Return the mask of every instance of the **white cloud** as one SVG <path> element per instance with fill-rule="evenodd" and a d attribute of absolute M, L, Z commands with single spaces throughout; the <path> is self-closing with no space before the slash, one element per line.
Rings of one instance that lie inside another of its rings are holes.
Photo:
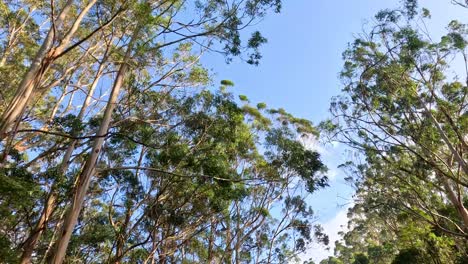
<path fill-rule="evenodd" d="M 353 205 L 346 206 L 348 207 L 343 208 L 337 212 L 335 216 L 329 220 L 320 224 L 323 226 L 325 233 L 329 235 L 330 241 L 329 248 L 331 249 L 327 250 L 324 246 L 316 244 L 312 245 L 307 251 L 307 252 L 300 257 L 302 261 L 307 260 L 311 258 L 315 263 L 319 263 L 321 260 L 325 259 L 329 256 L 332 256 L 334 251 L 334 246 L 335 241 L 342 239 L 338 233 L 341 231 L 347 231 L 347 224 L 348 220 L 347 215 L 348 208 Z"/>
<path fill-rule="evenodd" d="M 297 139 L 305 148 L 309 150 L 316 151 L 322 155 L 322 156 L 331 157 L 339 156 L 339 153 L 343 151 L 344 150 L 340 148 L 343 146 L 339 143 L 334 141 L 332 142 L 324 142 L 322 141 L 317 137 L 313 135 L 302 135 L 304 136 L 299 136 Z"/>
<path fill-rule="evenodd" d="M 335 181 L 335 180 L 337 177 L 339 173 L 340 172 L 336 169 L 332 169 L 334 168 L 330 169 L 326 172 L 326 174 L 330 181 Z"/>
<path fill-rule="evenodd" d="M 342 151 L 339 148 L 339 143 L 333 142 L 330 144 L 325 144 L 321 142 L 314 136 L 310 135 L 308 136 L 303 136 L 298 139 L 301 144 L 308 150 L 316 151 L 326 160 L 326 164 L 329 168 L 326 174 L 330 181 L 334 182 L 340 172 L 336 167 L 338 161 L 337 157 L 340 157 L 339 153 Z"/>
<path fill-rule="evenodd" d="M 325 155 L 327 152 L 328 151 L 324 148 L 323 143 L 322 145 L 316 136 L 310 135 L 300 136 L 299 140 L 304 147 L 309 150 L 316 151 L 323 155 Z"/>

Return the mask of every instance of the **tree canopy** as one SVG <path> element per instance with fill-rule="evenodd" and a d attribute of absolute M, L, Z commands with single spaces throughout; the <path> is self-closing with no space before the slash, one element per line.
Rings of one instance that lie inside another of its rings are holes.
<path fill-rule="evenodd" d="M 424 20 L 430 19 L 430 11 L 426 9 L 419 10 L 415 1 L 407 1 L 404 10 L 384 10 L 376 15 L 377 24 L 367 33 L 357 38 L 343 54 L 345 62 L 341 77 L 344 85 L 343 94 L 333 99 L 331 106 L 333 118 L 322 123 L 321 127 L 334 139 L 355 149 L 359 155 L 342 166 L 349 172 L 348 180 L 356 187 L 355 204 L 349 211 L 349 231 L 343 234 L 343 240 L 336 242 L 335 255 L 345 263 L 463 263 L 467 262 L 468 212 L 466 151 L 467 117 L 466 98 L 468 82 L 467 68 L 467 26 L 457 21 L 451 21 L 447 28 L 447 33 L 438 40 L 432 39 L 430 29 L 424 28 Z"/>
<path fill-rule="evenodd" d="M 398 264 L 409 263 L 460 264 L 468 262 L 468 24 L 454 19 L 448 24 L 443 35 L 435 37 L 427 23 L 432 14 L 415 0 L 401 1 L 399 9 L 385 9 L 377 13 L 370 28 L 357 36 L 344 52 L 340 94 L 331 99 L 330 116 L 316 126 L 310 120 L 236 92 L 233 80 L 214 81 L 215 69 L 201 58 L 209 54 L 219 54 L 224 63 L 241 62 L 246 67 L 261 66 L 263 46 L 268 40 L 255 26 L 266 17 L 282 11 L 282 0 L 50 0 L 5 0 L 0 2 L 0 181 L 0 263 L 160 263 L 256 263 L 315 263 L 304 258 L 315 243 L 329 248 L 334 244 L 334 255 L 316 262 L 322 264 Z M 348 224 L 337 242 L 331 240 L 311 205 L 312 195 L 332 184 L 327 175 L 326 162 L 317 149 L 306 144 L 307 140 L 339 143 L 354 154 L 341 167 L 355 191 L 348 214 Z M 463 10 L 468 10 L 468 1 L 446 1 Z"/>
<path fill-rule="evenodd" d="M 237 99 L 229 90 L 234 82 L 225 80 L 215 89 L 210 72 L 199 60 L 207 52 L 223 53 L 228 63 L 237 57 L 249 64 L 257 65 L 261 59 L 260 46 L 267 41 L 257 30 L 247 37 L 241 33 L 243 29 L 260 20 L 269 12 L 280 12 L 280 0 L 248 1 L 183 1 L 175 0 L 95 1 L 28 1 L 3 1 L 0 5 L 1 54 L 0 67 L 2 88 L 0 106 L 1 164 L 0 177 L 0 263 L 261 263 L 286 262 L 296 258 L 313 240 L 328 244 L 328 239 L 314 219 L 312 210 L 305 200 L 307 194 L 327 186 L 326 168 L 317 152 L 309 150 L 300 141 L 300 137 L 317 137 L 317 131 L 310 121 L 295 117 L 282 109 L 272 109 L 262 102 L 253 107 L 244 97 Z"/>

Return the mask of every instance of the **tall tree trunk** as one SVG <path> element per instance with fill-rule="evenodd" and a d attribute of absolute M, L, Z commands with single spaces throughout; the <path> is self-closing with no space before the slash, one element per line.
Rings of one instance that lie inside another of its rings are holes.
<path fill-rule="evenodd" d="M 130 59 L 134 44 L 138 36 L 140 28 L 137 26 L 129 43 L 122 63 L 117 74 L 104 115 L 103 120 L 101 124 L 94 140 L 94 144 L 89 157 L 86 162 L 75 189 L 73 200 L 70 208 L 67 213 L 63 227 L 58 239 L 53 258 L 51 263 L 59 264 L 63 262 L 70 238 L 73 230 L 77 222 L 79 214 L 82 208 L 85 197 L 89 188 L 92 175 L 104 141 L 105 136 L 108 130 L 112 115 L 114 109 L 122 86 L 124 77 L 128 69 L 127 61 Z"/>
<path fill-rule="evenodd" d="M 21 113 L 31 94 L 35 83 L 46 65 L 44 64 L 46 57 L 50 56 L 50 52 L 53 46 L 55 35 L 55 28 L 60 26 L 68 13 L 74 1 L 68 0 L 55 22 L 55 27 L 51 27 L 45 39 L 37 53 L 29 69 L 23 78 L 12 100 L 3 113 L 0 119 L 0 139 L 4 139 L 8 130 Z"/>
<path fill-rule="evenodd" d="M 161 230 L 161 241 L 159 247 L 158 262 L 156 263 L 161 264 L 166 264 L 167 259 L 166 258 L 168 254 L 167 253 L 167 239 L 169 231 L 167 229 L 170 227 L 167 227 L 163 230 Z"/>
<path fill-rule="evenodd" d="M 434 116 L 431 111 L 432 110 L 428 108 L 425 103 L 420 100 L 421 103 L 424 108 L 424 110 L 436 128 L 445 144 L 446 144 L 452 154 L 460 165 L 464 172 L 468 175 L 468 165 L 462 156 L 455 148 L 446 134 L 438 121 Z"/>
<path fill-rule="evenodd" d="M 132 212 L 131 208 L 127 208 L 125 219 L 119 232 L 117 235 L 116 253 L 112 261 L 115 264 L 120 264 L 122 259 L 123 258 L 125 253 L 124 248 L 127 238 L 127 234 L 126 234 L 128 226 L 130 223 Z"/>
<path fill-rule="evenodd" d="M 54 183 L 47 198 L 45 205 L 38 222 L 26 241 L 23 246 L 23 252 L 20 261 L 21 264 L 31 263 L 31 258 L 33 251 L 46 227 L 47 222 L 50 218 L 57 205 L 58 194 Z M 103 61 L 99 66 L 97 72 L 77 117 L 78 120 L 83 120 L 86 111 L 91 101 L 92 96 L 102 74 L 107 56 L 109 47 L 107 47 L 103 57 Z M 73 140 L 68 146 L 61 163 L 60 174 L 63 175 L 67 172 L 72 154 L 78 141 L 79 140 Z"/>
<path fill-rule="evenodd" d="M 64 216 L 66 212 L 67 211 L 63 210 L 58 220 L 57 219 L 57 224 L 55 225 L 53 233 L 51 238 L 50 239 L 46 249 L 44 253 L 40 262 L 38 263 L 43 264 L 47 263 L 47 260 L 50 255 L 51 250 L 53 247 L 55 240 L 56 236 L 57 237 L 63 223 Z"/>
<path fill-rule="evenodd" d="M 57 18 L 49 30 L 47 35 L 36 55 L 29 69 L 23 78 L 12 100 L 3 113 L 0 119 L 0 140 L 3 140 L 7 135 L 8 131 L 15 122 L 19 122 L 20 117 L 32 95 L 35 87 L 38 85 L 42 77 L 46 72 L 54 61 L 56 56 L 62 52 L 69 43 L 76 32 L 82 20 L 97 0 L 92 0 L 83 9 L 74 22 L 71 28 L 60 43 L 58 47 L 54 48 L 55 37 L 57 28 L 60 27 L 72 7 L 74 0 L 68 0 Z"/>
<path fill-rule="evenodd" d="M 463 203 L 463 199 L 462 199 L 456 195 L 452 188 L 452 187 L 446 177 L 442 176 L 439 177 L 442 182 L 448 198 L 458 213 L 464 225 L 464 229 L 468 231 L 468 210 L 464 207 Z"/>
<path fill-rule="evenodd" d="M 123 257 L 124 251 L 123 246 L 124 248 L 125 241 L 122 240 L 124 239 L 119 233 L 119 237 L 117 238 L 116 253 L 112 262 L 115 264 L 120 264 L 121 262 L 121 258 Z"/>
<path fill-rule="evenodd" d="M 232 249 L 231 245 L 232 241 L 231 226 L 231 220 L 228 216 L 226 219 L 226 239 L 225 237 L 226 244 L 223 257 L 222 258 L 224 263 L 232 263 Z"/>
<path fill-rule="evenodd" d="M 210 232 L 208 246 L 208 254 L 207 263 L 210 264 L 213 262 L 214 257 L 213 253 L 214 241 L 214 235 L 216 227 L 214 219 L 214 217 L 211 217 L 210 224 Z"/>
<path fill-rule="evenodd" d="M 32 254 L 36 245 L 39 240 L 41 235 L 45 229 L 47 223 L 55 208 L 55 204 L 57 199 L 55 192 L 51 192 L 47 198 L 46 204 L 40 217 L 38 222 L 26 241 L 23 246 L 23 252 L 21 256 L 20 263 L 23 264 L 27 264 L 31 263 Z"/>

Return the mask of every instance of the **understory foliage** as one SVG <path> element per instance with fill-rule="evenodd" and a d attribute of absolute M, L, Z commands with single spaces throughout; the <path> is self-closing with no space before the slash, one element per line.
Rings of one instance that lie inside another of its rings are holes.
<path fill-rule="evenodd" d="M 343 143 L 355 150 L 356 155 L 348 162 L 342 165 L 348 174 L 347 180 L 355 186 L 354 206 L 348 212 L 348 231 L 342 233 L 342 239 L 336 242 L 335 256 L 320 263 L 468 263 L 468 174 L 467 157 L 468 110 L 467 106 L 468 84 L 468 56 L 467 52 L 468 26 L 458 21 L 452 21 L 447 27 L 447 32 L 442 37 L 433 37 L 426 23 L 430 18 L 430 10 L 418 9 L 416 1 L 406 1 L 405 9 L 401 10 L 385 10 L 377 14 L 375 27 L 369 32 L 360 35 L 343 55 L 345 62 L 341 77 L 344 84 L 342 94 L 334 99 L 331 105 L 332 119 L 321 124 L 321 128 L 329 133 L 332 139 Z M 463 1 L 455 1 L 462 8 L 467 8 Z"/>
<path fill-rule="evenodd" d="M 296 258 L 313 240 L 327 244 L 328 240 L 321 227 L 314 224 L 313 212 L 305 200 L 308 194 L 327 186 L 326 169 L 317 153 L 306 148 L 300 142 L 301 137 L 318 136 L 310 121 L 294 117 L 282 109 L 271 109 L 262 103 L 252 106 L 244 95 L 238 100 L 228 90 L 234 83 L 225 80 L 219 89 L 212 88 L 211 73 L 198 61 L 204 53 L 215 51 L 225 55 L 228 62 L 236 56 L 250 64 L 257 64 L 260 58 L 259 47 L 267 41 L 258 31 L 247 38 L 240 31 L 264 16 L 269 10 L 280 12 L 280 0 L 216 1 L 209 0 L 189 1 L 170 0 L 156 1 L 119 0 L 55 1 L 20 0 L 0 2 L 0 86 L 0 135 L 1 141 L 0 172 L 0 263 L 286 263 Z"/>

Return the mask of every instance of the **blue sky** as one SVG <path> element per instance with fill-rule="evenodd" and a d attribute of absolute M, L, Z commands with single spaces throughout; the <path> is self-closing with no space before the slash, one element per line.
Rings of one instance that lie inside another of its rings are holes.
<path fill-rule="evenodd" d="M 262 49 L 263 58 L 258 68 L 238 61 L 227 64 L 220 55 L 213 54 L 203 58 L 203 63 L 210 66 L 215 73 L 215 84 L 224 79 L 232 80 L 236 84 L 232 91 L 236 94 L 245 94 L 253 102 L 264 102 L 270 107 L 278 108 L 282 107 L 294 115 L 310 119 L 316 124 L 327 118 L 330 98 L 339 94 L 341 87 L 338 75 L 343 63 L 341 55 L 355 35 L 372 25 L 374 15 L 381 9 L 397 7 L 401 1 L 395 0 L 285 0 L 281 14 L 271 14 L 252 28 L 260 31 L 268 38 L 268 42 Z M 337 239 L 336 233 L 340 225 L 346 224 L 346 207 L 351 201 L 352 189 L 343 181 L 344 173 L 335 167 L 346 160 L 343 147 L 321 146 L 314 146 L 322 152 L 323 159 L 329 168 L 331 178 L 330 187 L 311 196 L 310 201 L 320 222 L 330 234 L 332 240 Z M 429 9 L 432 15 L 431 21 L 427 25 L 435 39 L 443 33 L 446 25 L 454 18 L 466 22 L 467 10 L 452 5 L 449 0 L 420 0 L 420 5 Z M 307 253 L 317 261 L 332 253 L 324 251 L 321 247 L 314 247 Z"/>

